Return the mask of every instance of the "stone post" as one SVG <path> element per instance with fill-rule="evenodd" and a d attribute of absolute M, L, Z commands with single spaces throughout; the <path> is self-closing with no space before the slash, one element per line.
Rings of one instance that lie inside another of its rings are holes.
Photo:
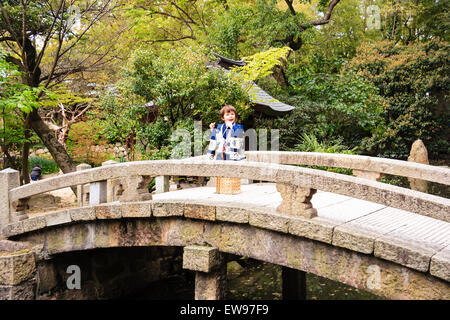
<path fill-rule="evenodd" d="M 186 269 L 196 271 L 195 286 L 195 300 L 219 300 L 225 298 L 226 290 L 226 284 L 227 280 L 226 275 L 226 263 L 224 255 L 219 252 L 218 248 L 205 246 L 193 245 L 184 248 L 183 257 L 183 268 Z"/>
<path fill-rule="evenodd" d="M 87 199 L 88 200 L 85 195 L 86 193 L 86 189 L 87 189 L 89 185 L 78 185 L 77 188 L 77 198 L 78 206 L 81 207 L 88 203 Z M 85 169 L 89 169 L 92 167 L 88 164 L 83 163 L 76 166 L 76 171 L 87 170 Z"/>
<path fill-rule="evenodd" d="M 277 183 L 276 185 L 277 191 L 281 193 L 282 200 L 281 204 L 276 208 L 277 212 L 289 215 L 296 216 L 300 216 L 308 218 L 312 218 L 317 216 L 317 210 L 312 207 L 311 201 L 312 197 L 317 191 L 316 189 L 299 187 L 283 183 Z"/>
<path fill-rule="evenodd" d="M 20 175 L 19 171 L 9 168 L 0 171 L 0 237 L 1 239 L 2 230 L 6 225 L 17 220 L 22 220 L 22 218 L 26 218 L 25 209 L 21 210 L 21 206 L 19 204 L 21 203 L 20 199 L 16 205 L 11 205 L 9 199 L 9 190 L 20 186 Z M 18 208 L 20 210 L 15 213 Z M 23 213 L 21 217 L 19 213 Z M 19 217 L 15 216 L 18 213 Z"/>
<path fill-rule="evenodd" d="M 424 164 L 429 164 L 428 153 L 426 147 L 421 139 L 417 139 L 412 145 L 408 159 L 408 161 L 413 162 Z M 422 192 L 427 192 L 428 186 L 428 181 L 420 179 L 408 178 L 409 183 L 412 190 L 416 190 Z"/>
<path fill-rule="evenodd" d="M 155 193 L 161 193 L 168 192 L 169 190 L 169 176 L 158 176 L 156 177 L 155 178 L 155 185 L 156 189 Z"/>
<path fill-rule="evenodd" d="M 118 200 L 114 198 L 116 188 L 120 185 L 120 179 L 108 179 L 106 189 L 107 189 L 106 202 L 111 202 L 116 200 Z M 107 160 L 109 161 L 102 162 L 102 166 L 111 165 L 113 165 L 119 163 L 118 161 L 111 160 Z"/>
<path fill-rule="evenodd" d="M 0 240 L 0 300 L 35 300 L 35 291 L 37 279 L 36 274 L 36 266 L 34 252 L 27 248 L 23 244 L 7 240 Z"/>
<path fill-rule="evenodd" d="M 282 267 L 282 300 L 306 300 L 306 272 L 299 270 L 286 267 Z"/>

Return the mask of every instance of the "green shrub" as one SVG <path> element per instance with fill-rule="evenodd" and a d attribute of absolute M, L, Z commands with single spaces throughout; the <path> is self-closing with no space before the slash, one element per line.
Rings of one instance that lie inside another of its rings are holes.
<path fill-rule="evenodd" d="M 355 154 L 355 149 L 349 149 L 344 145 L 342 143 L 342 137 L 334 141 L 325 141 L 319 142 L 317 138 L 314 134 L 310 134 L 304 133 L 302 136 L 302 142 L 296 145 L 291 151 L 309 152 L 330 153 Z M 320 166 L 303 166 L 306 167 L 322 170 L 334 172 L 343 174 L 352 175 L 352 169 L 330 167 Z"/>
<path fill-rule="evenodd" d="M 372 137 L 363 141 L 363 148 L 373 155 L 396 158 L 406 159 L 409 154 L 412 143 L 417 139 L 421 139 L 427 148 L 430 158 L 442 158 L 450 153 L 449 129 L 450 117 L 448 102 L 450 87 L 450 45 L 446 42 L 431 41 L 427 43 L 417 43 L 407 46 L 385 41 L 359 47 L 357 56 L 348 64 L 347 68 L 357 72 L 372 83 L 379 89 L 379 93 L 385 100 L 382 113 L 384 119 Z"/>
<path fill-rule="evenodd" d="M 55 161 L 46 158 L 35 156 L 31 156 L 29 159 L 29 167 L 30 173 L 32 169 L 36 164 L 40 166 L 43 175 L 44 174 L 48 174 L 55 173 L 59 172 L 59 168 Z"/>

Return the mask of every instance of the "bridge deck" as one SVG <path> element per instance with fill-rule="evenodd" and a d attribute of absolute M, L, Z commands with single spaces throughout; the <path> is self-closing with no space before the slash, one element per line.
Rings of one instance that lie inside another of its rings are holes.
<path fill-rule="evenodd" d="M 425 255 L 432 256 L 438 252 L 446 256 L 450 255 L 450 223 L 375 203 L 326 192 L 318 191 L 311 200 L 313 207 L 318 210 L 318 216 L 310 220 L 327 225 L 333 229 L 333 244 L 362 252 L 371 253 L 377 249 L 385 251 L 386 247 L 392 244 L 396 246 L 401 242 L 403 247 L 409 248 L 415 251 L 419 248 Z M 235 195 L 215 194 L 215 187 L 204 187 L 192 188 L 157 194 L 153 196 L 153 200 L 176 200 L 211 204 L 211 205 L 227 203 L 228 207 L 252 207 L 275 213 L 276 208 L 281 202 L 281 197 L 274 183 L 259 183 L 255 184 L 242 185 L 240 194 Z"/>

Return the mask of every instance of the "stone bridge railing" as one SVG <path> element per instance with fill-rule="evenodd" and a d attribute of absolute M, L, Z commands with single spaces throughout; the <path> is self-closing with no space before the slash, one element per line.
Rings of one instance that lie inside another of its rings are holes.
<path fill-rule="evenodd" d="M 274 163 L 292 165 L 325 166 L 352 169 L 355 176 L 372 180 L 379 181 L 383 174 L 387 174 L 405 177 L 415 179 L 419 179 L 442 184 L 450 185 L 450 170 L 446 168 L 406 161 L 357 155 L 337 154 L 309 152 L 261 151 L 246 151 L 246 157 L 248 161 Z"/>
<path fill-rule="evenodd" d="M 97 168 L 90 168 L 54 177 L 19 187 L 19 172 L 7 169 L 0 172 L 0 223 L 1 237 L 18 236 L 24 233 L 33 237 L 33 233 L 28 232 L 60 224 L 65 228 L 82 228 L 82 224 L 66 226 L 71 221 L 85 220 L 88 224 L 96 217 L 103 220 L 98 227 L 110 224 L 118 230 L 114 214 L 102 217 L 104 206 L 91 206 L 112 201 L 108 194 L 112 180 L 120 190 L 120 202 L 106 206 L 114 213 L 118 212 L 117 217 L 127 217 L 126 212 L 132 213 L 128 217 L 141 217 L 141 208 L 146 208 L 143 212 L 145 217 L 153 216 L 160 217 L 157 211 L 158 202 L 151 203 L 141 200 L 150 200 L 152 196 L 145 190 L 150 178 L 156 177 L 159 191 L 167 190 L 166 186 L 169 176 L 231 177 L 272 182 L 276 183 L 282 197 L 282 204 L 276 209 L 283 215 L 267 214 L 267 219 L 258 220 L 260 213 L 248 213 L 248 225 L 259 227 L 256 231 L 274 239 L 279 236 L 287 243 L 295 242 L 303 245 L 304 239 L 317 239 L 313 236 L 288 237 L 287 232 L 295 234 L 295 228 L 290 228 L 295 219 L 302 221 L 314 221 L 315 211 L 310 201 L 316 190 L 336 193 L 401 209 L 444 221 L 450 222 L 449 212 L 450 200 L 448 199 L 367 179 L 318 170 L 293 166 L 287 164 L 315 165 L 350 168 L 356 171 L 385 173 L 432 181 L 449 185 L 449 169 L 393 160 L 335 154 L 247 152 L 247 161 L 239 162 L 208 161 L 201 157 L 180 160 L 142 161 L 107 165 Z M 24 212 L 24 205 L 30 196 L 72 186 L 82 187 L 89 183 L 89 207 L 76 211 L 87 215 L 73 219 L 72 212 L 63 211 L 42 219 L 28 218 Z M 224 224 L 230 230 L 229 235 L 235 237 L 239 243 L 248 243 L 248 248 L 241 252 L 229 252 L 235 254 L 254 252 L 255 246 L 253 236 L 248 235 L 249 227 Z M 197 232 L 192 233 L 197 237 L 213 227 L 211 223 L 207 229 L 203 224 L 210 220 L 206 222 L 184 220 L 178 225 L 170 221 L 157 223 L 167 223 L 168 229 L 191 224 L 195 224 Z M 307 246 L 329 250 L 338 252 L 332 257 L 337 257 L 351 252 L 309 241 Z M 12 226 L 21 219 L 31 222 L 22 226 L 22 230 L 10 233 L 6 225 Z M 186 242 L 167 241 L 166 245 L 184 245 L 203 242 L 201 238 Z M 169 232 L 162 227 L 161 239 L 166 239 L 168 235 L 178 234 L 180 230 Z M 430 267 L 428 257 L 422 268 L 407 266 L 425 273 Z M 210 259 L 211 249 L 200 248 L 198 252 L 207 254 L 206 258 Z M 311 271 L 307 267 L 310 263 L 306 257 L 305 266 L 299 266 L 299 270 Z M 184 208 L 181 215 L 192 218 L 192 212 Z M 123 241 L 130 245 L 129 233 L 125 233 Z M 375 258 L 367 255 L 355 255 L 355 261 L 364 257 Z M 448 281 L 448 272 L 437 277 Z M 263 250 L 255 258 L 265 257 L 267 253 Z M 448 286 L 444 283 L 442 288 L 448 297 Z M 220 244 L 226 237 L 222 234 L 217 246 L 220 250 Z M 172 206 L 165 206 L 170 211 L 169 217 L 174 214 Z M 186 268 L 196 270 L 196 266 L 187 265 Z M 423 276 L 428 279 L 433 283 L 434 279 L 428 275 Z M 185 205 L 180 202 L 179 206 L 196 206 L 193 204 Z M 190 254 L 191 247 L 186 249 L 186 255 Z M 296 266 L 283 262 L 279 265 Z M 34 225 L 33 219 L 42 225 Z M 289 220 L 289 231 L 285 228 Z M 214 208 L 217 215 L 220 208 Z M 284 227 L 279 229 L 278 221 Z M 143 223 L 153 223 L 151 219 Z M 53 233 L 58 236 L 61 230 Z M 70 237 L 61 234 L 65 239 Z M 331 245 L 331 241 L 324 241 Z M 274 252 L 280 249 L 275 247 Z"/>
<path fill-rule="evenodd" d="M 247 152 L 247 161 L 236 162 L 226 161 L 208 161 L 201 157 L 179 160 L 142 161 L 114 164 L 70 173 L 50 178 L 30 184 L 19 186 L 19 174 L 16 170 L 7 169 L 0 172 L 0 227 L 19 220 L 27 218 L 25 211 L 26 200 L 34 195 L 63 188 L 90 184 L 89 204 L 96 204 L 108 202 L 108 182 L 119 179 L 122 189 L 120 202 L 150 200 L 151 196 L 145 188 L 152 177 L 158 177 L 161 185 L 168 181 L 164 177 L 171 176 L 230 177 L 275 182 L 283 200 L 277 211 L 288 214 L 310 218 L 316 215 L 310 201 L 314 193 L 318 190 L 335 193 L 373 202 L 445 221 L 450 223 L 450 199 L 440 197 L 379 182 L 335 173 L 268 162 L 331 166 L 349 168 L 366 172 L 377 172 L 394 174 L 433 181 L 450 185 L 449 169 L 401 161 L 366 157 L 330 154 L 277 152 Z"/>

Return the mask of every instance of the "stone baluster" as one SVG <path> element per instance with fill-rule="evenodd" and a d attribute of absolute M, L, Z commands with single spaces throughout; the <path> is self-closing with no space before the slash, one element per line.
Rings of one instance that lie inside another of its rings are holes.
<path fill-rule="evenodd" d="M 218 248 L 196 245 L 184 247 L 183 258 L 183 268 L 189 270 L 196 271 L 195 282 L 195 300 L 219 300 L 225 298 L 227 277 L 226 279 L 226 260 L 223 254 L 219 252 Z"/>
<path fill-rule="evenodd" d="M 277 208 L 277 212 L 290 215 L 296 216 L 300 216 L 308 218 L 312 218 L 317 216 L 317 211 L 314 207 L 313 209 L 311 201 L 312 197 L 316 192 L 316 189 L 308 188 L 301 187 L 283 183 L 277 183 L 276 185 L 277 191 L 281 193 L 282 200 L 281 204 Z"/>
<path fill-rule="evenodd" d="M 121 183 L 123 187 L 123 192 L 120 200 L 125 202 L 144 201 L 152 199 L 152 195 L 148 191 L 147 187 L 152 178 L 151 176 L 131 175 L 121 179 Z"/>
<path fill-rule="evenodd" d="M 94 205 L 104 203 L 108 202 L 107 201 L 107 180 L 103 180 L 101 181 L 91 182 L 89 188 L 89 205 Z"/>
<path fill-rule="evenodd" d="M 90 185 L 88 184 L 84 184 L 86 185 L 77 185 L 77 202 L 79 207 L 81 207 L 88 204 L 89 202 L 89 197 L 90 189 L 89 191 Z M 76 166 L 76 171 L 87 170 L 85 169 L 89 169 L 92 167 L 88 164 L 83 163 Z"/>
<path fill-rule="evenodd" d="M 359 178 L 367 179 L 375 181 L 380 181 L 384 174 L 379 172 L 374 171 L 370 171 L 353 169 L 352 171 L 354 176 L 358 177 Z"/>
<path fill-rule="evenodd" d="M 169 190 L 169 176 L 158 176 L 156 177 L 155 178 L 155 185 L 156 189 L 155 193 L 161 193 L 168 192 Z"/>
<path fill-rule="evenodd" d="M 106 189 L 107 189 L 106 202 L 110 202 L 118 200 L 117 194 L 121 192 L 120 191 L 121 185 L 119 177 L 114 179 L 108 179 Z M 120 163 L 117 161 L 111 160 L 107 160 L 109 161 L 102 162 L 102 166 L 112 165 Z"/>

